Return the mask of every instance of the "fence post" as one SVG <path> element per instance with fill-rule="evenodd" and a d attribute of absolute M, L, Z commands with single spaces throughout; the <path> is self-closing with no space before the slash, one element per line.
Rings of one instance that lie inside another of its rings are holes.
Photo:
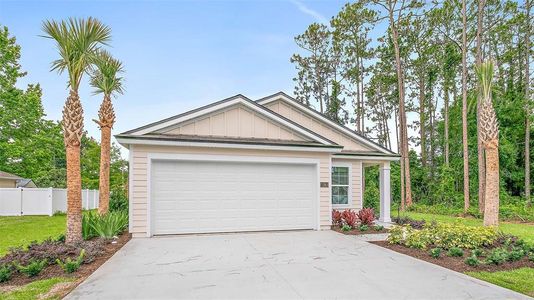
<path fill-rule="evenodd" d="M 48 188 L 48 198 L 50 210 L 49 212 L 49 216 L 53 216 L 54 212 L 53 203 L 53 190 L 50 186 L 50 188 Z"/>
<path fill-rule="evenodd" d="M 23 188 L 19 188 L 19 196 L 20 202 L 19 200 L 20 206 L 20 216 L 24 215 L 23 214 Z"/>

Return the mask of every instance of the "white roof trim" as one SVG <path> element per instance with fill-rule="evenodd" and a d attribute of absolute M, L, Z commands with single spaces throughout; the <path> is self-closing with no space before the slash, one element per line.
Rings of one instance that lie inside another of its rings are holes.
<path fill-rule="evenodd" d="M 353 159 L 360 160 L 381 161 L 400 161 L 401 156 L 385 156 L 379 155 L 373 156 L 367 155 L 363 156 L 351 155 L 343 155 L 343 153 L 335 155 L 331 158 L 336 159 Z"/>
<path fill-rule="evenodd" d="M 276 150 L 298 151 L 307 152 L 321 152 L 338 153 L 342 151 L 342 148 L 335 148 L 320 146 L 315 147 L 313 146 L 299 146 L 277 145 L 266 145 L 244 144 L 224 143 L 196 142 L 192 141 L 160 140 L 152 140 L 140 138 L 130 138 L 116 137 L 117 142 L 123 146 L 130 145 L 147 145 L 172 146 L 195 147 L 223 148 L 246 149 Z"/>
<path fill-rule="evenodd" d="M 283 93 L 279 93 L 274 95 L 266 97 L 257 101 L 257 103 L 263 105 L 279 100 L 283 100 L 294 107 L 299 109 L 319 119 L 330 126 L 335 127 L 335 128 L 367 146 L 386 154 L 395 154 L 395 153 L 372 142 L 365 138 L 360 136 L 352 131 L 334 122 L 323 116 L 323 115 L 312 109 L 299 104 L 293 99 L 289 97 Z"/>
<path fill-rule="evenodd" d="M 138 136 L 146 134 L 190 120 L 215 111 L 237 104 L 241 104 L 252 110 L 293 130 L 296 132 L 313 140 L 328 145 L 335 145 L 334 143 L 308 130 L 306 130 L 283 118 L 267 110 L 260 109 L 249 100 L 239 95 L 234 98 L 216 105 L 212 105 L 200 110 L 189 113 L 174 119 L 159 123 L 154 123 L 154 125 L 129 132 L 129 134 Z"/>

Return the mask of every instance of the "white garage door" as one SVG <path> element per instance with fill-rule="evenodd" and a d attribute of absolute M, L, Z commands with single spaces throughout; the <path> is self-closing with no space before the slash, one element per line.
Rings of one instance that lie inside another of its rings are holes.
<path fill-rule="evenodd" d="M 157 160 L 152 162 L 151 173 L 151 193 L 152 211 L 151 216 L 152 234 L 198 233 L 301 229 L 314 229 L 316 224 L 317 178 L 315 165 L 297 164 L 250 163 L 235 162 L 184 161 Z"/>

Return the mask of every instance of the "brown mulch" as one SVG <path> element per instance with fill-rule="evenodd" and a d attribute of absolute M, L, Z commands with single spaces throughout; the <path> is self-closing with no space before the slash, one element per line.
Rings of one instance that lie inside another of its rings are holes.
<path fill-rule="evenodd" d="M 382 230 L 378 231 L 373 228 L 373 226 L 369 226 L 369 229 L 366 231 L 361 231 L 358 229 L 353 229 L 349 231 L 344 231 L 338 226 L 331 226 L 331 230 L 347 235 L 358 235 L 373 234 L 388 233 L 388 229 L 384 228 Z"/>
<path fill-rule="evenodd" d="M 29 278 L 25 275 L 18 272 L 13 272 L 11 279 L 8 281 L 0 284 L 0 291 L 12 290 L 13 287 L 19 287 L 34 281 L 56 277 L 71 278 L 74 280 L 69 286 L 61 289 L 58 293 L 62 296 L 66 295 L 71 290 L 84 280 L 97 269 L 120 249 L 131 239 L 131 234 L 125 233 L 118 237 L 115 244 L 110 239 L 103 247 L 102 252 L 88 263 L 84 262 L 76 272 L 69 274 L 65 273 L 61 267 L 53 262 L 43 270 L 42 270 L 40 274 L 34 277 Z"/>
<path fill-rule="evenodd" d="M 443 251 L 440 257 L 436 259 L 429 255 L 429 250 L 425 250 L 410 248 L 403 245 L 395 244 L 391 244 L 386 241 L 373 241 L 372 243 L 379 246 L 419 259 L 444 267 L 458 272 L 483 271 L 492 272 L 510 270 L 525 267 L 529 267 L 534 268 L 534 262 L 529 261 L 527 257 L 523 257 L 521 260 L 513 262 L 505 262 L 499 265 L 489 264 L 480 264 L 479 266 L 473 267 L 468 265 L 463 261 L 472 254 L 466 249 L 463 257 L 450 257 L 446 255 L 446 251 Z"/>

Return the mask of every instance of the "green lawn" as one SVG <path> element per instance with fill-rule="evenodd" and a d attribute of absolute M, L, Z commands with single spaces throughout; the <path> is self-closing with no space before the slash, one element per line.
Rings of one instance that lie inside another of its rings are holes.
<path fill-rule="evenodd" d="M 479 219 L 469 218 L 464 218 L 451 216 L 430 214 L 419 213 L 411 212 L 401 212 L 401 216 L 406 215 L 414 219 L 418 220 L 423 219 L 429 222 L 433 220 L 438 222 L 442 222 L 449 223 L 456 222 L 467 225 L 474 226 L 481 226 L 483 221 Z M 530 243 L 534 244 L 534 225 L 511 223 L 507 223 L 501 222 L 499 226 L 500 230 L 505 233 L 514 235 L 519 237 Z M 391 212 L 392 217 L 397 216 L 397 212 Z"/>
<path fill-rule="evenodd" d="M 19 300 L 38 299 L 39 296 L 45 294 L 50 291 L 52 287 L 59 283 L 68 282 L 72 281 L 72 279 L 55 277 L 57 278 L 44 279 L 32 282 L 22 287 L 7 293 L 0 293 L 0 299 L 5 300 Z M 60 299 L 56 295 L 51 297 L 47 297 L 46 299 Z"/>
<path fill-rule="evenodd" d="M 510 271 L 488 272 L 468 272 L 467 274 L 471 276 L 506 288 L 534 297 L 534 268 L 522 268 Z"/>
<path fill-rule="evenodd" d="M 0 235 L 1 239 L 0 248 L 0 256 L 5 255 L 10 247 L 22 246 L 26 246 L 33 240 L 41 241 L 49 237 L 53 237 L 54 238 L 65 232 L 66 222 L 66 217 L 63 215 L 58 215 L 56 216 L 34 216 L 12 217 L 0 217 Z"/>

